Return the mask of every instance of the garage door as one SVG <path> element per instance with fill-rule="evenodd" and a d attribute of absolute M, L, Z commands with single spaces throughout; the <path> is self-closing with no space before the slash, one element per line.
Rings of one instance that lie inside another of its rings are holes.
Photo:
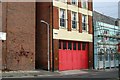
<path fill-rule="evenodd" d="M 60 40 L 59 43 L 59 70 L 72 70 L 83 69 L 87 69 L 88 67 L 88 44 L 84 42 L 80 42 L 70 41 L 64 41 Z"/>

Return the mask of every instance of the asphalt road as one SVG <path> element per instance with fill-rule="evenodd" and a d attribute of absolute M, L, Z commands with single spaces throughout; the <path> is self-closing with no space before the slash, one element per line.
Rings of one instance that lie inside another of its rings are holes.
<path fill-rule="evenodd" d="M 4 79 L 1 80 L 5 80 L 120 80 L 120 79 L 118 79 L 118 71 L 98 71 L 100 72 L 94 71 L 96 72 L 90 72 L 86 74 L 81 74 L 67 75 L 63 75 L 49 76 L 46 77 L 42 76 L 29 77 L 19 78 L 12 78 L 6 79 L 8 78 Z"/>

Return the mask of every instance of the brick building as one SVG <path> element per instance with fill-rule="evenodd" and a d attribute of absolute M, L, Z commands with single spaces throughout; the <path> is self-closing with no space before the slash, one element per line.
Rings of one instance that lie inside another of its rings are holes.
<path fill-rule="evenodd" d="M 2 40 L 0 40 L 0 54 L 1 52 L 0 57 L 0 69 L 2 69 Z M 2 30 L 2 13 L 0 12 L 0 33 Z M 2 6 L 0 2 L 0 11 L 3 11 L 2 10 Z"/>
<path fill-rule="evenodd" d="M 35 7 L 35 3 L 30 2 L 26 3 L 22 2 L 3 2 L 5 3 L 1 3 L 2 11 L 2 29 L 1 31 L 6 33 L 6 40 L 4 41 L 2 41 L 2 69 L 13 70 L 30 70 L 35 69 L 35 20 L 35 13 L 36 9 Z"/>
<path fill-rule="evenodd" d="M 53 0 L 53 2 L 26 2 L 28 3 L 21 2 L 13 3 L 15 2 L 3 3 L 2 4 L 2 32 L 4 32 L 7 34 L 6 39 L 5 41 L 2 41 L 2 69 L 15 70 L 27 70 L 42 69 L 59 70 L 67 70 L 80 69 L 93 68 L 93 47 L 92 40 L 93 42 L 92 27 L 92 4 L 91 0 L 89 2 L 85 0 L 80 1 L 76 0 L 71 2 L 65 2 L 65 0 Z M 49 38 L 48 37 L 48 32 L 47 30 L 48 26 L 44 23 L 39 21 L 43 20 L 46 21 L 49 25 Z M 49 58 L 48 55 L 48 50 L 49 52 Z M 49 51 L 48 49 L 49 46 Z"/>
<path fill-rule="evenodd" d="M 53 2 L 49 2 L 45 3 L 37 2 L 36 5 L 36 16 L 37 20 L 36 31 L 36 68 L 41 69 L 48 69 L 49 66 L 50 69 L 53 70 L 65 70 L 84 69 L 93 68 L 93 50 L 92 37 L 93 39 L 92 32 L 93 32 L 92 29 L 92 4 L 91 0 L 88 1 L 84 0 L 78 1 L 80 0 L 72 0 L 71 2 L 68 0 L 66 3 L 66 0 L 53 0 Z M 49 34 L 50 38 L 49 36 L 49 50 L 50 56 L 49 54 L 50 59 L 48 60 L 47 50 L 48 46 L 47 29 L 48 26 L 44 23 L 39 21 L 43 20 L 50 24 Z M 48 66 L 48 61 L 51 64 Z"/>

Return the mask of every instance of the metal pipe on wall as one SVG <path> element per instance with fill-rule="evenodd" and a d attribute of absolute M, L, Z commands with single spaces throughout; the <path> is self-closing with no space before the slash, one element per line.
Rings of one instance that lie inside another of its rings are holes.
<path fill-rule="evenodd" d="M 49 51 L 50 53 L 49 48 L 49 25 L 46 21 L 42 20 L 39 22 L 44 23 L 47 25 L 47 31 L 48 35 L 47 33 L 48 37 L 48 50 L 47 54 L 48 60 L 48 71 L 50 71 L 50 56 Z"/>

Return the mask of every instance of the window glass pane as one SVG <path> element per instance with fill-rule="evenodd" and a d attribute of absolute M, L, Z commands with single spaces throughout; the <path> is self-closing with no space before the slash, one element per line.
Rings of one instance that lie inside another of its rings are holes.
<path fill-rule="evenodd" d="M 77 4 L 77 0 L 72 0 L 72 4 L 76 5 Z"/>
<path fill-rule="evenodd" d="M 65 19 L 62 19 L 61 17 L 60 22 L 60 26 L 66 27 L 65 26 Z"/>
<path fill-rule="evenodd" d="M 86 10 L 87 6 L 87 2 L 89 1 L 85 0 L 82 0 L 82 8 L 85 8 Z"/>
<path fill-rule="evenodd" d="M 76 42 L 74 42 L 73 45 L 73 50 L 76 50 Z"/>
<path fill-rule="evenodd" d="M 81 44 L 82 43 L 78 42 L 78 50 L 81 50 Z"/>
<path fill-rule="evenodd" d="M 99 55 L 99 60 L 102 61 L 103 59 L 103 55 Z"/>
<path fill-rule="evenodd" d="M 76 21 L 72 21 L 72 28 L 76 29 L 77 27 L 77 22 Z"/>
<path fill-rule="evenodd" d="M 68 49 L 72 50 L 72 44 L 69 40 L 68 45 Z"/>
<path fill-rule="evenodd" d="M 108 55 L 106 53 L 105 58 L 105 60 L 108 61 Z"/>
<path fill-rule="evenodd" d="M 116 61 L 117 60 L 119 60 L 119 54 L 115 54 Z"/>
<path fill-rule="evenodd" d="M 76 20 L 76 13 L 74 12 L 72 12 L 72 20 Z"/>
<path fill-rule="evenodd" d="M 108 61 L 108 56 L 110 51 L 109 50 L 108 48 L 106 51 L 105 60 Z"/>
<path fill-rule="evenodd" d="M 63 41 L 63 49 L 67 49 L 66 42 L 67 41 Z"/>
<path fill-rule="evenodd" d="M 84 41 L 82 44 L 82 50 L 85 50 L 86 48 L 86 43 Z"/>
<path fill-rule="evenodd" d="M 83 8 L 86 8 L 86 2 L 84 0 L 83 4 Z"/>
<path fill-rule="evenodd" d="M 82 23 L 86 23 L 86 15 L 82 15 Z"/>
<path fill-rule="evenodd" d="M 88 31 L 87 30 L 87 16 L 86 15 L 82 15 L 82 30 Z"/>
<path fill-rule="evenodd" d="M 110 54 L 111 60 L 113 60 L 113 54 Z"/>
<path fill-rule="evenodd" d="M 104 54 L 105 53 L 104 49 L 100 49 L 100 54 Z"/>
<path fill-rule="evenodd" d="M 111 49 L 111 60 L 115 59 L 114 58 L 115 49 L 114 51 L 114 49 Z"/>
<path fill-rule="evenodd" d="M 65 27 L 65 20 L 66 22 L 65 17 L 65 10 L 64 9 L 60 9 L 60 26 Z"/>
<path fill-rule="evenodd" d="M 60 18 L 65 18 L 65 10 L 64 9 L 60 9 Z"/>
<path fill-rule="evenodd" d="M 77 13 L 76 12 L 72 12 L 72 28 L 77 28 L 77 19 L 76 21 Z"/>
<path fill-rule="evenodd" d="M 104 30 L 104 35 L 107 35 L 109 31 L 108 30 Z M 108 40 L 109 38 L 108 37 L 104 37 L 104 40 Z"/>
<path fill-rule="evenodd" d="M 115 53 L 115 49 L 112 49 L 111 52 L 113 55 Z"/>

